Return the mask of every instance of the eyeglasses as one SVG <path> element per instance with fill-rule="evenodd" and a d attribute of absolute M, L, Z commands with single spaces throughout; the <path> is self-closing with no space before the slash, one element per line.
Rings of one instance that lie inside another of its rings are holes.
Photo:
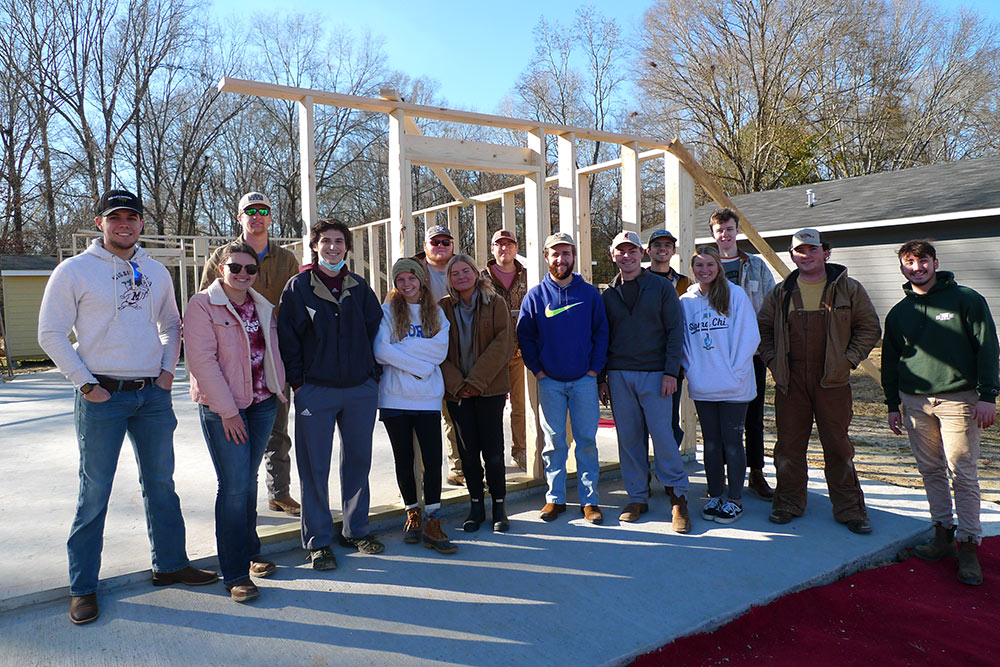
<path fill-rule="evenodd" d="M 270 208 L 248 208 L 244 209 L 244 213 L 249 216 L 259 215 L 262 216 L 266 216 L 270 215 Z"/>
<path fill-rule="evenodd" d="M 233 262 L 226 264 L 232 274 L 239 274 L 245 269 L 247 274 L 252 276 L 257 274 L 260 268 L 255 264 L 242 265 L 238 263 Z"/>
<path fill-rule="evenodd" d="M 429 243 L 433 246 L 437 246 L 448 247 L 452 245 L 452 240 L 447 238 L 443 239 L 432 239 Z"/>
<path fill-rule="evenodd" d="M 128 262 L 131 267 L 133 271 L 133 281 L 135 285 L 142 285 L 143 275 L 139 270 L 138 264 L 130 260 Z"/>

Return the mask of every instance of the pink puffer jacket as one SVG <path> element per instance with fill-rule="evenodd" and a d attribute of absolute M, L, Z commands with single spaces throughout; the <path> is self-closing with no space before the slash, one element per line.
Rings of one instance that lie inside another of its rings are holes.
<path fill-rule="evenodd" d="M 187 370 L 191 377 L 190 393 L 193 400 L 208 407 L 223 418 L 232 417 L 251 404 L 253 395 L 250 359 L 249 339 L 239 318 L 218 278 L 205 290 L 192 297 L 184 315 L 183 337 Z M 251 288 L 247 293 L 254 301 L 261 328 L 266 332 L 265 344 L 264 372 L 267 388 L 284 402 L 285 371 L 279 353 L 276 321 L 273 315 L 273 305 Z"/>

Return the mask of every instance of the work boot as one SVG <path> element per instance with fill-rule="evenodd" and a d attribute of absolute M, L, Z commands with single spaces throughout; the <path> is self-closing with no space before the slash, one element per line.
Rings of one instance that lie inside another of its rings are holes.
<path fill-rule="evenodd" d="M 977 555 L 978 547 L 977 543 L 971 539 L 958 543 L 958 580 L 962 583 L 969 585 L 981 585 L 983 580 L 981 567 Z"/>
<path fill-rule="evenodd" d="M 483 498 L 472 498 L 470 501 L 470 510 L 469 514 L 463 523 L 463 530 L 466 532 L 476 532 L 485 520 L 485 510 Z"/>
<path fill-rule="evenodd" d="M 926 543 L 918 546 L 914 549 L 914 555 L 924 560 L 931 561 L 938 561 L 946 557 L 955 557 L 958 552 L 955 540 L 955 526 L 945 527 L 935 522 L 934 527 L 934 535 L 932 539 Z"/>
<path fill-rule="evenodd" d="M 510 527 L 509 520 L 506 514 L 505 507 L 505 503 L 503 498 L 497 499 L 492 499 L 492 510 L 493 528 L 494 532 L 507 532 Z"/>
<path fill-rule="evenodd" d="M 404 525 L 404 542 L 411 544 L 419 543 L 421 539 L 422 527 L 422 513 L 419 507 L 406 510 L 407 519 Z"/>
<path fill-rule="evenodd" d="M 686 496 L 678 496 L 673 493 L 672 487 L 670 495 L 672 522 L 672 528 L 676 533 L 683 534 L 689 533 L 691 529 L 691 521 Z"/>
<path fill-rule="evenodd" d="M 751 469 L 748 476 L 747 486 L 749 490 L 753 492 L 762 499 L 769 500 L 773 498 L 774 492 L 768 483 L 761 469 Z"/>
<path fill-rule="evenodd" d="M 452 544 L 441 528 L 441 522 L 440 518 L 427 516 L 425 520 L 423 532 L 423 543 L 425 547 L 435 550 L 443 554 L 452 554 L 458 552 L 458 547 Z"/>

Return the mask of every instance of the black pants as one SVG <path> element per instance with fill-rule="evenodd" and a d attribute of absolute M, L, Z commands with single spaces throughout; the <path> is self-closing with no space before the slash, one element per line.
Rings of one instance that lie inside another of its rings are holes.
<path fill-rule="evenodd" d="M 441 497 L 441 478 L 442 456 L 441 423 L 440 413 L 418 413 L 414 412 L 387 418 L 383 420 L 393 451 L 397 483 L 406 506 L 411 507 L 418 504 L 416 485 L 414 475 L 414 453 L 413 436 L 415 432 L 419 444 L 423 466 L 423 485 L 425 505 L 439 504 Z"/>
<path fill-rule="evenodd" d="M 724 470 L 728 472 L 729 491 L 728 498 L 735 500 L 741 500 L 746 472 L 746 463 L 741 441 L 746 413 L 746 402 L 717 402 L 696 400 L 695 405 L 701 427 L 703 439 L 704 469 L 706 473 L 709 497 L 718 497 L 722 496 Z"/>
<path fill-rule="evenodd" d="M 763 424 L 764 416 L 766 366 L 758 355 L 754 355 L 753 362 L 757 393 L 756 397 L 748 404 L 745 422 L 745 449 L 747 466 L 751 469 L 762 469 L 764 465 L 764 429 Z"/>
<path fill-rule="evenodd" d="M 485 462 L 485 477 L 493 500 L 505 499 L 505 475 L 502 414 L 507 395 L 485 397 L 480 396 L 464 399 L 459 403 L 449 401 L 447 405 L 456 427 L 458 438 L 458 446 L 470 498 L 480 499 L 484 498 L 483 467 Z"/>

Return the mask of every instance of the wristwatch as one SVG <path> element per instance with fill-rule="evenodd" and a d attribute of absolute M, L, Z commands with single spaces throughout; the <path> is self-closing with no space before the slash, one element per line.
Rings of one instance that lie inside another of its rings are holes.
<path fill-rule="evenodd" d="M 79 389 L 82 395 L 86 395 L 90 393 L 94 389 L 95 385 L 92 383 L 84 383 Z"/>

